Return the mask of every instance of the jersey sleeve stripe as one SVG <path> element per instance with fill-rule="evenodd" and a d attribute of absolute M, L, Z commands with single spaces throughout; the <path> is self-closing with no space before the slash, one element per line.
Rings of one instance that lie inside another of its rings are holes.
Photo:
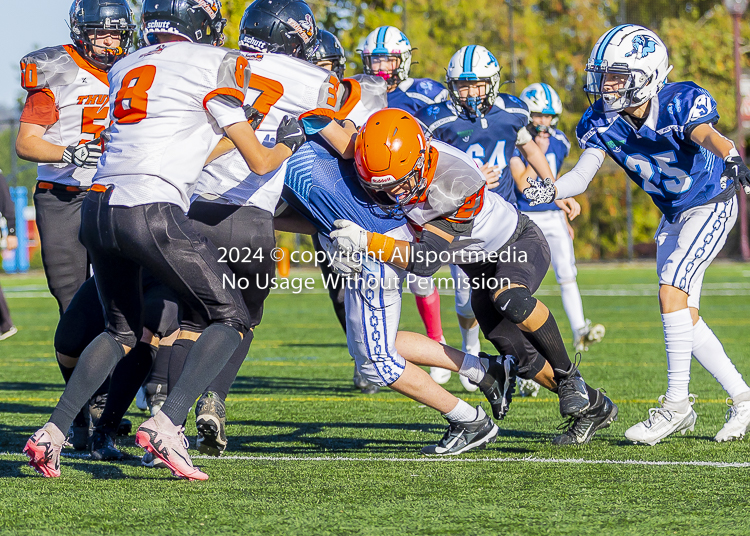
<path fill-rule="evenodd" d="M 226 95 L 237 98 L 239 101 L 238 108 L 244 100 L 244 95 L 241 91 L 234 88 L 226 88 L 218 88 L 212 91 L 205 96 L 203 100 L 203 107 L 205 108 L 208 101 L 218 96 L 222 95 Z"/>
<path fill-rule="evenodd" d="M 334 110 L 323 108 L 315 108 L 317 109 L 310 110 L 305 112 L 299 116 L 299 119 L 315 116 L 323 116 L 332 119 L 336 117 L 336 113 Z"/>
<path fill-rule="evenodd" d="M 109 83 L 107 73 L 94 67 L 85 60 L 75 49 L 72 45 L 64 45 L 65 49 L 74 61 L 78 67 L 88 72 L 94 76 L 100 81 L 108 87 Z"/>
<path fill-rule="evenodd" d="M 335 118 L 343 120 L 348 116 L 356 105 L 361 99 L 361 86 L 356 80 L 348 78 L 343 80 L 342 83 L 348 83 L 351 89 L 348 98 L 342 105 L 339 111 L 335 113 Z"/>

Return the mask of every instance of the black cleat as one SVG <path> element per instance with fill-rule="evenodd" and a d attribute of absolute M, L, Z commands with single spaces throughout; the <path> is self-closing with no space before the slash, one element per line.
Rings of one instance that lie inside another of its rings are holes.
<path fill-rule="evenodd" d="M 617 420 L 618 408 L 601 390 L 597 390 L 597 398 L 596 403 L 587 410 L 576 417 L 572 417 L 562 426 L 568 429 L 562 434 L 553 438 L 552 444 L 557 446 L 578 445 L 588 444 L 597 431 L 609 427 L 611 423 Z"/>
<path fill-rule="evenodd" d="M 125 456 L 116 446 L 114 439 L 109 434 L 100 431 L 94 430 L 91 439 L 91 459 L 96 461 L 111 460 L 122 460 Z"/>
<path fill-rule="evenodd" d="M 203 454 L 214 456 L 220 456 L 226 448 L 228 442 L 225 431 L 226 417 L 226 411 L 224 402 L 217 393 L 210 391 L 201 396 L 196 405 L 196 423 L 197 433 L 196 446 L 197 450 Z"/>
<path fill-rule="evenodd" d="M 480 353 L 479 357 L 489 359 L 489 365 L 485 377 L 477 384 L 489 402 L 491 406 L 494 418 L 501 421 L 505 416 L 512 400 L 512 396 L 516 383 L 516 377 L 518 368 L 514 357 L 509 355 L 503 356 L 490 356 L 484 353 Z"/>
<path fill-rule="evenodd" d="M 87 407 L 84 407 L 77 415 L 72 424 L 68 432 L 67 442 L 77 451 L 83 451 L 88 450 L 91 431 L 91 425 L 89 413 Z"/>
<path fill-rule="evenodd" d="M 103 413 L 106 406 L 108 396 L 107 392 L 103 394 L 94 396 L 89 400 L 88 408 L 94 428 L 96 426 Z"/>
<path fill-rule="evenodd" d="M 475 448 L 485 449 L 487 444 L 495 442 L 499 428 L 485 412 L 481 406 L 477 406 L 477 417 L 474 421 L 466 423 L 460 422 L 449 422 L 449 427 L 445 434 L 437 444 L 424 447 L 421 452 L 425 455 L 432 456 L 442 456 L 457 455 Z"/>
<path fill-rule="evenodd" d="M 128 419 L 122 418 L 117 430 L 117 437 L 124 437 L 130 435 L 132 431 L 132 422 Z"/>
<path fill-rule="evenodd" d="M 563 417 L 576 416 L 587 410 L 590 406 L 590 402 L 585 383 L 578 369 L 580 361 L 580 353 L 576 355 L 576 360 L 567 371 L 562 371 L 558 369 L 554 369 L 555 376 L 558 386 L 558 392 L 560 412 Z"/>

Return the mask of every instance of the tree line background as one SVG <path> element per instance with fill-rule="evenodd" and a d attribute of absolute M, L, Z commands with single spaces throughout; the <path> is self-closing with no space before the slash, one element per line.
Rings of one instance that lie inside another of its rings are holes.
<path fill-rule="evenodd" d="M 735 138 L 732 20 L 721 3 L 711 0 L 653 0 L 646 2 L 639 0 L 504 0 L 374 0 L 363 2 L 344 0 L 310 0 L 318 25 L 338 35 L 346 51 L 349 75 L 361 72 L 361 58 L 357 51 L 368 32 L 381 25 L 395 25 L 405 32 L 414 47 L 412 76 L 425 77 L 444 82 L 446 66 L 453 53 L 465 44 L 482 44 L 494 53 L 503 68 L 501 75 L 508 82 L 501 90 L 516 94 L 532 82 L 546 82 L 558 90 L 565 109 L 558 126 L 573 141 L 573 150 L 562 171 L 574 164 L 580 152 L 574 138 L 576 124 L 589 103 L 583 91 L 585 63 L 595 42 L 608 28 L 623 22 L 641 24 L 655 30 L 666 43 L 674 69 L 669 80 L 692 80 L 709 91 L 718 102 L 721 119 L 717 128 L 730 137 Z M 619 168 L 608 159 L 585 194 L 577 197 L 584 211 L 573 223 L 576 233 L 575 247 L 578 259 L 618 259 L 627 256 L 626 189 L 632 186 Z M 654 255 L 653 236 L 661 216 L 648 196 L 633 184 L 633 235 L 636 255 Z M 223 11 L 228 21 L 226 46 L 236 47 L 240 20 L 249 0 L 223 0 Z M 8 169 L 12 132 L 0 133 L 0 167 Z M 741 28 L 743 67 L 748 67 L 746 52 L 750 52 L 750 28 L 744 19 Z M 737 225 L 723 253 L 739 257 Z M 26 169 L 17 182 L 32 187 L 36 176 L 34 169 Z"/>

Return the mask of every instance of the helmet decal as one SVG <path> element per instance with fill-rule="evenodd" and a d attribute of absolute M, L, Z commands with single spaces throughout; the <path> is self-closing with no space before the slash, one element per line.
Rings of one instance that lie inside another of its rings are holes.
<path fill-rule="evenodd" d="M 220 0 L 196 0 L 197 6 L 201 8 L 213 19 L 216 17 L 220 10 Z"/>
<path fill-rule="evenodd" d="M 629 57 L 635 55 L 637 59 L 642 59 L 650 53 L 656 51 L 657 42 L 647 35 L 636 35 L 632 40 L 633 50 L 625 54 L 625 57 Z"/>
<path fill-rule="evenodd" d="M 292 18 L 287 19 L 287 24 L 293 28 L 293 32 L 290 32 L 286 35 L 291 36 L 295 33 L 302 39 L 305 45 L 313 39 L 315 32 L 315 22 L 309 14 L 306 14 L 304 20 L 300 21 L 297 21 Z"/>

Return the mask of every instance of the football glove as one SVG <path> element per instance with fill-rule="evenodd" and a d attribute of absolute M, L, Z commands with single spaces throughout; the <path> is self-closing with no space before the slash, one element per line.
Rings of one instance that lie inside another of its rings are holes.
<path fill-rule="evenodd" d="M 246 118 L 250 124 L 253 130 L 258 130 L 257 129 L 263 120 L 265 115 L 251 105 L 247 104 L 243 106 L 243 110 Z"/>
<path fill-rule="evenodd" d="M 734 184 L 737 191 L 744 190 L 745 194 L 750 195 L 750 170 L 743 162 L 740 156 L 728 156 L 725 160 L 725 169 L 722 174 L 721 177 L 726 180 L 730 179 L 734 181 Z"/>
<path fill-rule="evenodd" d="M 297 119 L 285 116 L 278 126 L 277 130 L 276 143 L 282 143 L 291 149 L 292 153 L 295 153 L 304 143 L 306 139 L 303 127 Z"/>
<path fill-rule="evenodd" d="M 528 200 L 530 206 L 534 206 L 554 202 L 556 195 L 556 190 L 551 178 L 542 179 L 538 177 L 533 179 L 527 179 L 531 186 L 524 189 L 522 193 Z"/>
<path fill-rule="evenodd" d="M 350 254 L 357 253 L 362 254 L 366 254 L 367 250 L 367 231 L 355 223 L 344 219 L 338 219 L 333 222 L 336 229 L 330 235 L 335 247 L 338 251 Z"/>
<path fill-rule="evenodd" d="M 72 164 L 85 169 L 93 169 L 97 167 L 98 161 L 102 154 L 101 138 L 97 138 L 91 141 L 82 143 L 75 145 L 69 145 L 64 151 L 62 160 L 67 163 Z"/>
<path fill-rule="evenodd" d="M 319 234 L 319 240 L 321 245 L 327 254 L 328 264 L 334 274 L 347 277 L 362 271 L 361 257 L 339 252 L 333 242 L 323 235 Z"/>

